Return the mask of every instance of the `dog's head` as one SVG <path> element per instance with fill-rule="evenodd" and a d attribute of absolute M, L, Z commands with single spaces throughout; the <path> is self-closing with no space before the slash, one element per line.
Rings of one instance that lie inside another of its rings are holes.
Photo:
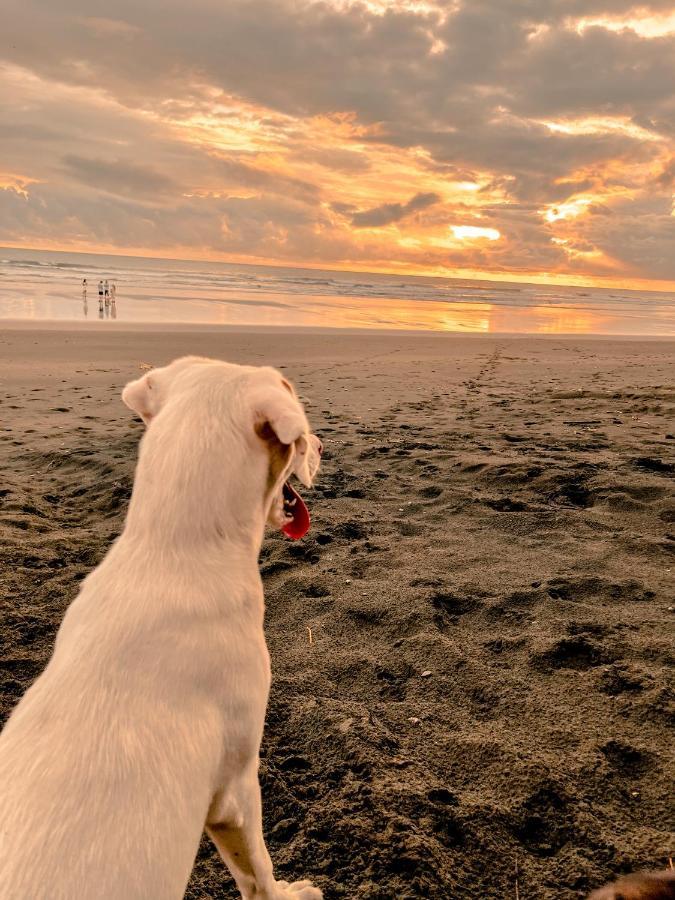
<path fill-rule="evenodd" d="M 159 422 L 166 419 L 169 409 L 189 411 L 192 427 L 210 428 L 215 418 L 230 423 L 228 437 L 239 442 L 243 464 L 252 475 L 261 459 L 267 476 L 263 499 L 266 521 L 295 540 L 305 535 L 309 528 L 310 518 L 306 505 L 289 480 L 293 474 L 306 488 L 311 486 L 319 466 L 322 447 L 320 440 L 312 433 L 304 410 L 292 385 L 276 370 L 270 367 L 241 366 L 198 357 L 183 357 L 162 368 L 153 369 L 142 377 L 127 384 L 122 393 L 123 402 L 155 430 Z"/>
<path fill-rule="evenodd" d="M 191 356 L 179 358 L 168 365 L 160 368 L 154 368 L 140 378 L 129 382 L 122 391 L 122 400 L 128 407 L 142 418 L 143 422 L 147 425 L 156 417 L 165 405 L 169 397 L 171 388 L 177 377 L 186 370 L 195 366 L 209 364 L 215 361 L 204 358 Z"/>

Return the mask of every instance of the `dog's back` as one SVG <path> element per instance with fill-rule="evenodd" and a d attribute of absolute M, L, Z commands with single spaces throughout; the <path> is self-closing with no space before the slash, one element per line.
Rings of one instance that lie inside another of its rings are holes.
<path fill-rule="evenodd" d="M 64 619 L 50 664 L 17 706 L 0 737 L 0 898 L 4 900 L 72 900 L 76 897 L 148 898 L 148 885 L 153 885 L 153 897 L 181 897 L 191 870 L 211 797 L 209 772 L 216 769 L 222 744 L 222 718 L 207 699 L 195 717 L 197 698 L 184 687 L 167 691 L 167 679 L 181 680 L 187 673 L 181 670 L 181 635 L 174 632 L 148 634 L 148 628 L 130 627 L 131 608 L 143 609 L 147 585 L 142 574 L 129 571 L 124 593 L 110 589 L 115 580 L 105 562 L 86 582 Z M 187 739 L 176 733 L 186 719 L 204 731 Z M 106 608 L 114 606 L 117 615 L 106 617 Z M 117 545 L 112 554 L 124 554 L 124 546 Z M 202 653 L 209 653 L 201 634 Z M 173 848 L 170 854 L 161 851 L 168 844 Z M 180 707 L 189 702 L 189 715 Z"/>

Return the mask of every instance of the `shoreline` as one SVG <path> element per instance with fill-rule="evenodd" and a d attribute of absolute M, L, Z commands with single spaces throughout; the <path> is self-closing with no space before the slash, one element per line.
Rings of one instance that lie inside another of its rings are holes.
<path fill-rule="evenodd" d="M 0 334 L 4 330 L 14 332 L 20 331 L 47 332 L 146 333 L 155 334 L 172 333 L 223 334 L 255 334 L 266 335 L 283 334 L 343 336 L 394 337 L 464 338 L 502 340 L 594 340 L 643 342 L 670 342 L 675 344 L 675 335 L 614 334 L 586 332 L 582 333 L 524 332 L 485 332 L 424 329 L 354 328 L 320 326 L 276 325 L 236 325 L 212 323 L 152 322 L 93 320 L 88 321 L 49 319 L 0 319 Z"/>

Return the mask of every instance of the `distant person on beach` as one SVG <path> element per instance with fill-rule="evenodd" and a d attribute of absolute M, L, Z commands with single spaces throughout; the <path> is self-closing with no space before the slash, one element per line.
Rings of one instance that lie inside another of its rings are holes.
<path fill-rule="evenodd" d="M 113 303 L 115 302 L 116 296 L 116 284 L 113 282 L 111 282 L 110 287 L 110 296 Z"/>
<path fill-rule="evenodd" d="M 104 292 L 106 299 L 109 295 L 109 283 L 107 279 L 106 279 L 104 283 Z"/>
<path fill-rule="evenodd" d="M 103 285 L 103 281 L 99 279 L 98 288 L 98 292 L 100 300 L 102 300 L 103 296 L 103 289 L 104 291 Z"/>
<path fill-rule="evenodd" d="M 84 297 L 86 297 L 87 293 L 87 289 L 88 287 L 86 278 L 84 278 L 82 282 L 82 292 Z"/>

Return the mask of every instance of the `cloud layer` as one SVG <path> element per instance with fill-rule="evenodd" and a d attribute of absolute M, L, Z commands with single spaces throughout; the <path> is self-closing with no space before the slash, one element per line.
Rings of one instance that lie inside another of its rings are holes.
<path fill-rule="evenodd" d="M 673 196 L 675 177 L 675 25 L 670 2 L 634 4 L 620 0 L 459 0 L 455 2 L 303 2 L 299 0 L 197 0 L 189 5 L 172 0 L 119 0 L 113 11 L 98 0 L 66 0 L 50 5 L 34 0 L 9 0 L 0 58 L 0 243 L 97 249 L 361 268 L 552 278 L 675 281 Z"/>

